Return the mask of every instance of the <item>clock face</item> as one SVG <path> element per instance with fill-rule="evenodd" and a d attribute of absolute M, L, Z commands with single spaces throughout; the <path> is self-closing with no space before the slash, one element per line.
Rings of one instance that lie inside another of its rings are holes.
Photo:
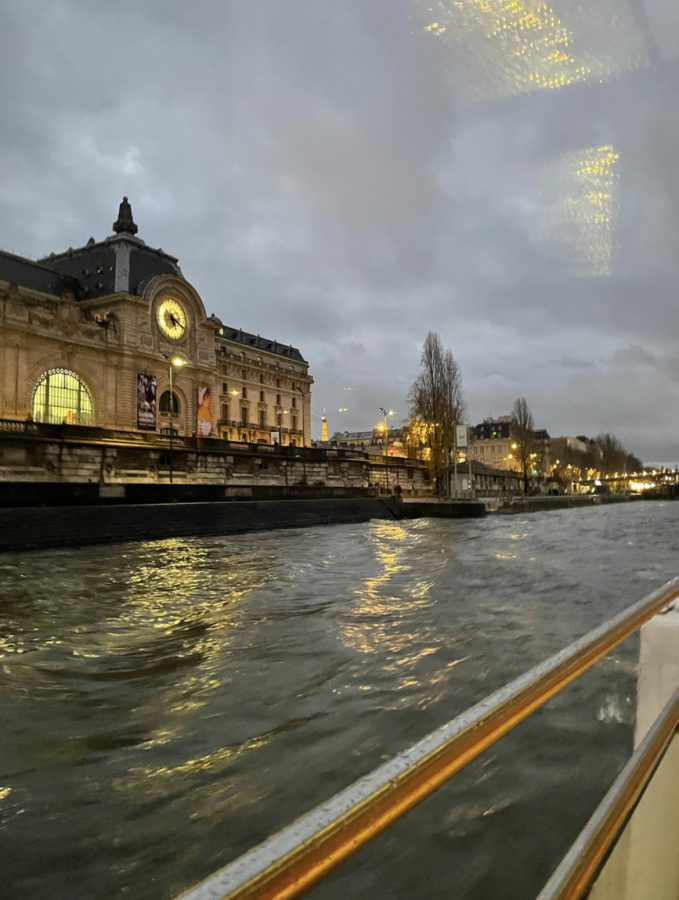
<path fill-rule="evenodd" d="M 178 301 L 173 298 L 166 298 L 159 305 L 157 311 L 157 319 L 159 327 L 165 336 L 172 340 L 177 340 L 181 338 L 185 335 L 187 326 L 187 316 L 183 307 Z"/>

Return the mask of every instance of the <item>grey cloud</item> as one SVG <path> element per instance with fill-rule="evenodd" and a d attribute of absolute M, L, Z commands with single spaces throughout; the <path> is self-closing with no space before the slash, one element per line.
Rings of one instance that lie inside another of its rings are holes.
<path fill-rule="evenodd" d="M 555 361 L 555 365 L 559 366 L 566 369 L 574 369 L 578 370 L 585 369 L 596 369 L 594 362 L 572 357 L 565 356 Z"/>
<path fill-rule="evenodd" d="M 11 89 L 0 94 L 0 172 L 0 245 L 35 256 L 108 234 L 121 196 L 130 196 L 143 240 L 175 254 L 210 309 L 227 322 L 299 346 L 312 365 L 315 410 L 351 407 L 329 427 L 369 428 L 380 405 L 405 413 L 407 389 L 417 373 L 421 343 L 428 329 L 436 329 L 460 361 L 472 418 L 507 412 L 516 396 L 526 395 L 538 420 L 554 434 L 611 430 L 640 455 L 679 458 L 672 425 L 679 373 L 674 345 L 679 327 L 677 234 L 679 127 L 674 111 L 678 84 L 679 20 L 672 0 L 647 4 L 648 22 L 636 0 L 551 0 L 555 13 L 570 30 L 578 53 L 601 60 L 606 76 L 557 90 L 491 96 L 469 79 L 518 77 L 501 53 L 466 36 L 456 51 L 423 29 L 435 4 L 408 0 L 285 0 L 208 0 L 191 6 L 175 0 L 113 5 L 29 1 L 6 5 L 0 41 L 0 76 Z M 590 232 L 573 225 L 562 162 L 570 154 L 611 144 L 619 155 L 611 273 L 594 278 L 585 265 Z"/>

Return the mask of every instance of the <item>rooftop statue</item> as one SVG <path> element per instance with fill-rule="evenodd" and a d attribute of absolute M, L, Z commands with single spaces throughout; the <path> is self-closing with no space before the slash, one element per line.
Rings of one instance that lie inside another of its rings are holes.
<path fill-rule="evenodd" d="M 119 207 L 118 218 L 113 224 L 113 230 L 118 234 L 126 233 L 134 235 L 138 232 L 138 227 L 133 220 L 131 205 L 125 195 Z"/>

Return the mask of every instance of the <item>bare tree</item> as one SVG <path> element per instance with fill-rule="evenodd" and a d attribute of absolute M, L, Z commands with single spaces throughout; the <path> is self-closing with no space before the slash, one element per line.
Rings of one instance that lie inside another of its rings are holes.
<path fill-rule="evenodd" d="M 455 441 L 455 426 L 464 420 L 466 409 L 462 387 L 462 378 L 459 366 L 450 350 L 444 350 L 438 333 L 429 331 L 424 343 L 421 358 L 421 370 L 409 392 L 410 415 L 426 432 L 431 450 L 430 465 L 433 475 L 438 477 L 449 460 Z"/>
<path fill-rule="evenodd" d="M 596 445 L 600 454 L 600 466 L 602 473 L 606 474 L 641 471 L 642 462 L 634 455 L 628 452 L 616 436 L 609 433 L 601 433 L 596 439 Z"/>
<path fill-rule="evenodd" d="M 512 430 L 514 439 L 517 444 L 517 455 L 521 468 L 524 484 L 524 494 L 528 494 L 528 480 L 531 454 L 534 442 L 534 422 L 532 413 L 524 397 L 518 397 L 514 404 L 512 412 Z"/>

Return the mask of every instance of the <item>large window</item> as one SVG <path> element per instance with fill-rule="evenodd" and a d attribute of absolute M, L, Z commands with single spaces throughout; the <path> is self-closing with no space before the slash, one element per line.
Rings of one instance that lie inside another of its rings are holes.
<path fill-rule="evenodd" d="M 72 371 L 58 368 L 49 370 L 40 377 L 33 392 L 32 411 L 33 419 L 37 422 L 94 425 L 94 413 L 91 393 L 84 381 Z"/>
<path fill-rule="evenodd" d="M 161 413 L 177 415 L 179 414 L 179 401 L 177 395 L 173 392 L 171 393 L 167 390 L 163 392 L 160 398 L 159 407 Z"/>

